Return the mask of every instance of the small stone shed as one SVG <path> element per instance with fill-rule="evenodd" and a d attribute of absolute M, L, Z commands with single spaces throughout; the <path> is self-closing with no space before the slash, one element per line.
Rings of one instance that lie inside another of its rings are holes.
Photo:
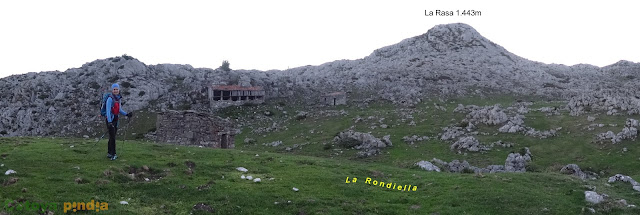
<path fill-rule="evenodd" d="M 156 141 L 181 145 L 190 145 L 217 148 L 234 148 L 234 137 L 237 132 L 232 123 L 222 118 L 208 114 L 189 110 L 190 111 L 170 111 L 160 112 L 157 114 L 156 131 Z"/>
<path fill-rule="evenodd" d="M 346 93 L 344 92 L 334 92 L 332 93 L 326 94 L 322 96 L 321 97 L 321 103 L 327 105 L 333 105 L 331 106 L 338 105 L 345 105 L 346 103 Z"/>

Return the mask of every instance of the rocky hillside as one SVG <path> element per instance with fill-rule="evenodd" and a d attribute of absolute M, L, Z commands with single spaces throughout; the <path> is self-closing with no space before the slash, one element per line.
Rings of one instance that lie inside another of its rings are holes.
<path fill-rule="evenodd" d="M 320 94 L 339 90 L 349 92 L 349 100 L 385 99 L 400 105 L 413 105 L 425 97 L 499 93 L 547 96 L 571 100 L 577 115 L 582 107 L 612 108 L 631 113 L 640 108 L 640 100 L 636 96 L 639 88 L 640 64 L 627 61 L 622 61 L 602 68 L 584 64 L 572 66 L 542 64 L 519 57 L 485 38 L 469 25 L 458 23 L 435 26 L 426 33 L 374 51 L 371 55 L 355 60 L 340 60 L 316 66 L 305 66 L 282 71 L 233 70 L 228 72 L 222 70 L 171 64 L 147 65 L 130 56 L 115 57 L 98 60 L 61 72 L 55 71 L 23 74 L 0 78 L 0 136 L 53 135 L 57 136 L 76 135 L 86 132 L 95 133 L 88 124 L 99 124 L 98 110 L 100 97 L 113 82 L 119 82 L 124 89 L 126 110 L 193 109 L 206 111 L 208 106 L 206 86 L 213 84 L 235 84 L 264 87 L 269 98 L 288 97 L 300 102 L 312 103 L 316 101 L 296 98 L 313 98 Z"/>

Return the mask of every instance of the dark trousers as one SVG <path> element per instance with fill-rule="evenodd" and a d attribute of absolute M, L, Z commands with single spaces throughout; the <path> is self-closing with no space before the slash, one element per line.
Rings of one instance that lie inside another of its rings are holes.
<path fill-rule="evenodd" d="M 118 121 L 118 120 L 117 116 L 112 122 L 114 126 L 115 127 L 112 127 L 108 126 L 108 121 L 106 122 L 107 124 L 108 131 L 109 135 L 108 148 L 108 154 L 113 155 L 117 154 L 116 153 L 116 137 Z"/>

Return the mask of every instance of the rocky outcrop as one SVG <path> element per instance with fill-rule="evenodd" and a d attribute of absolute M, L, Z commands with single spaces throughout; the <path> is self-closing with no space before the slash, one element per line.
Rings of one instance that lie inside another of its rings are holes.
<path fill-rule="evenodd" d="M 505 171 L 508 172 L 526 172 L 526 165 L 530 160 L 531 162 L 531 153 L 528 147 L 525 147 L 523 152 L 519 153 L 510 153 L 507 158 L 505 162 Z"/>
<path fill-rule="evenodd" d="M 596 192 L 592 191 L 585 191 L 585 200 L 590 203 L 593 204 L 598 204 L 604 201 L 606 197 L 609 197 L 605 194 L 601 195 Z"/>
<path fill-rule="evenodd" d="M 563 174 L 572 175 L 579 178 L 584 179 L 586 179 L 588 175 L 581 171 L 581 170 L 579 166 L 575 164 L 569 164 L 565 166 L 559 171 Z"/>
<path fill-rule="evenodd" d="M 412 145 L 416 142 L 427 141 L 431 139 L 430 137 L 426 136 L 421 136 L 413 135 L 411 136 L 405 136 L 402 138 L 404 142 L 408 143 L 408 144 Z"/>
<path fill-rule="evenodd" d="M 601 133 L 596 136 L 596 140 L 600 142 L 607 140 L 609 140 L 614 144 L 619 143 L 623 140 L 634 140 L 637 138 L 638 134 L 638 130 L 637 128 L 638 124 L 638 120 L 628 118 L 625 123 L 625 127 L 622 130 L 622 131 L 616 134 L 614 132 L 610 131 L 609 131 L 605 133 Z"/>
<path fill-rule="evenodd" d="M 497 125 L 502 124 L 508 121 L 509 119 L 507 115 L 500 106 L 497 105 L 491 106 L 480 107 L 473 105 L 469 108 L 470 110 L 465 119 L 466 121 L 474 123 L 479 123 L 487 125 Z"/>
<path fill-rule="evenodd" d="M 416 165 L 423 169 L 427 171 L 432 171 L 439 172 L 441 171 L 440 168 L 432 164 L 431 162 L 427 161 L 421 161 L 417 163 L 416 164 Z"/>
<path fill-rule="evenodd" d="M 381 139 L 377 138 L 372 135 L 368 133 L 357 132 L 353 131 L 344 131 L 346 132 L 341 132 L 333 139 L 336 144 L 345 148 L 352 148 L 360 150 L 357 154 L 358 157 L 367 157 L 374 156 L 380 153 L 380 149 L 392 146 L 392 143 L 390 139 L 390 135 L 386 135 Z"/>
<path fill-rule="evenodd" d="M 478 167 L 470 165 L 466 160 L 460 161 L 458 160 L 454 160 L 450 162 L 446 162 L 436 158 L 433 158 L 429 164 L 439 167 L 444 170 L 449 172 L 458 173 L 488 173 L 511 172 L 525 172 L 526 168 L 527 162 L 531 161 L 531 154 L 528 148 L 524 147 L 523 150 L 524 154 L 514 153 L 509 154 L 505 161 L 505 165 L 488 165 L 487 167 L 483 168 Z"/>
<path fill-rule="evenodd" d="M 608 183 L 612 183 L 618 181 L 626 182 L 630 183 L 633 189 L 639 192 L 640 192 L 640 183 L 636 181 L 632 178 L 631 177 L 620 174 L 616 174 L 608 179 Z"/>
<path fill-rule="evenodd" d="M 482 151 L 486 151 L 490 150 L 490 147 L 480 144 L 478 140 L 474 137 L 472 136 L 469 136 L 461 138 L 460 139 L 453 143 L 450 147 L 451 150 L 456 150 L 460 152 L 463 151 L 475 152 Z"/>

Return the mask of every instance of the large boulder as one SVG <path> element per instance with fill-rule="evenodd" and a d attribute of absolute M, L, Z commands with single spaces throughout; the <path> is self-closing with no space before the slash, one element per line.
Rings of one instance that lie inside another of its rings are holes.
<path fill-rule="evenodd" d="M 526 166 L 527 162 L 531 161 L 531 153 L 528 147 L 525 147 L 523 152 L 521 153 L 510 153 L 505 161 L 505 171 L 508 172 L 526 172 Z"/>
<path fill-rule="evenodd" d="M 585 191 L 585 200 L 590 203 L 593 204 L 598 204 L 604 201 L 605 199 L 605 195 L 601 195 L 596 192 L 592 191 Z"/>
<path fill-rule="evenodd" d="M 477 139 L 475 137 L 471 136 L 467 136 L 467 137 L 460 138 L 459 140 L 453 143 L 450 147 L 451 150 L 455 150 L 462 151 L 464 150 L 472 152 L 485 151 L 491 149 L 485 145 L 481 145 Z"/>
<path fill-rule="evenodd" d="M 434 171 L 439 172 L 441 171 L 439 167 L 435 166 L 435 165 L 428 161 L 421 161 L 417 163 L 416 164 L 416 165 L 423 169 L 427 171 Z"/>
<path fill-rule="evenodd" d="M 350 131 L 341 132 L 333 139 L 336 144 L 345 148 L 352 148 L 360 150 L 357 155 L 360 157 L 368 157 L 376 155 L 380 153 L 379 149 L 388 147 L 393 145 L 390 139 L 390 135 L 387 135 L 382 138 L 382 140 L 368 133 L 357 132 L 349 130 Z"/>

